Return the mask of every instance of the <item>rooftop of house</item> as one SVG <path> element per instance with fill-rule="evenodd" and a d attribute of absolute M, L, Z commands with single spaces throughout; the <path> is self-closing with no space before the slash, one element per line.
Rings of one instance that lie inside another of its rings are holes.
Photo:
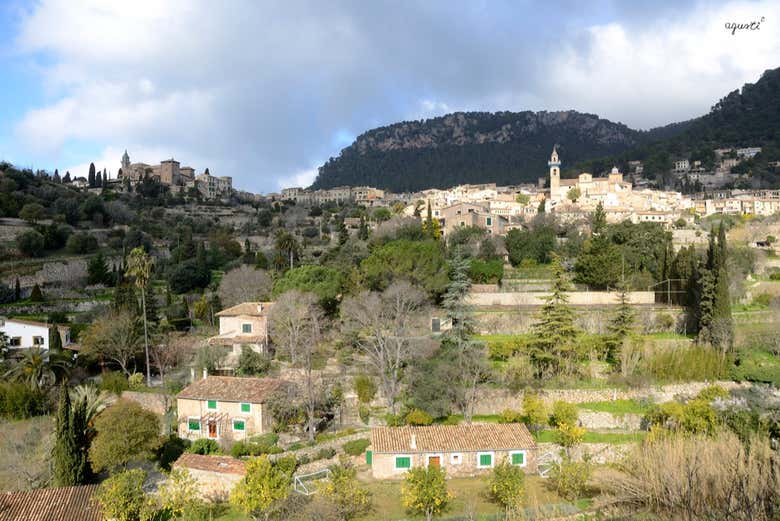
<path fill-rule="evenodd" d="M 48 328 L 53 326 L 55 324 L 51 324 L 44 322 L 26 319 L 14 318 L 10 318 L 0 317 L 0 327 L 4 324 L 9 322 L 41 327 Z M 58 325 L 57 327 L 59 331 L 68 331 L 71 329 L 67 326 Z"/>
<path fill-rule="evenodd" d="M 177 399 L 208 400 L 213 400 L 246 403 L 264 403 L 273 392 L 283 385 L 283 380 L 271 378 L 258 378 L 215 376 L 208 376 L 189 385 L 178 394 Z"/>
<path fill-rule="evenodd" d="M 208 471 L 224 474 L 234 474 L 242 476 L 246 474 L 246 467 L 244 461 L 228 456 L 203 455 L 188 453 L 183 453 L 173 465 L 174 468 L 181 468 Z"/>
<path fill-rule="evenodd" d="M 217 313 L 218 317 L 227 316 L 225 317 L 234 316 L 266 316 L 274 303 L 272 302 L 245 302 L 240 304 L 239 304 L 223 310 Z"/>
<path fill-rule="evenodd" d="M 39 489 L 28 492 L 9 492 L 0 494 L 0 520 L 27 521 L 102 521 L 102 516 L 98 506 L 91 501 L 92 496 L 97 489 L 98 485 L 85 485 L 68 487 Z"/>
<path fill-rule="evenodd" d="M 374 453 L 405 453 L 445 451 L 473 451 L 535 448 L 536 444 L 525 424 L 505 424 L 437 425 L 421 427 L 406 426 L 402 427 L 378 427 L 371 430 L 371 445 Z"/>

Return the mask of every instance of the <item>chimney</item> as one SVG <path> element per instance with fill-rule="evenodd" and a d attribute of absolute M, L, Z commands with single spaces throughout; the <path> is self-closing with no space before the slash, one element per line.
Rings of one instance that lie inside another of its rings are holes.
<path fill-rule="evenodd" d="M 203 373 L 202 371 L 203 379 L 206 379 L 208 376 L 208 370 L 207 368 L 203 368 Z"/>
<path fill-rule="evenodd" d="M 263 310 L 263 304 L 261 303 L 259 303 L 257 307 L 258 309 L 258 311 L 260 314 Z"/>
<path fill-rule="evenodd" d="M 194 382 L 195 378 L 195 369 L 196 368 L 192 367 L 190 369 L 190 381 L 193 382 Z"/>
<path fill-rule="evenodd" d="M 417 449 L 416 440 L 416 435 L 414 434 L 411 435 L 410 448 L 415 450 Z"/>

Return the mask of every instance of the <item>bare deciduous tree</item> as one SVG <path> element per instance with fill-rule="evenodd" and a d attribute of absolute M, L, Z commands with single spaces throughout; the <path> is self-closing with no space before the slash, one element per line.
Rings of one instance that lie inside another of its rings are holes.
<path fill-rule="evenodd" d="M 131 313 L 124 310 L 110 312 L 99 318 L 83 333 L 82 342 L 85 354 L 117 363 L 126 375 L 132 374 L 129 365 L 143 349 L 143 340 L 136 320 Z"/>
<path fill-rule="evenodd" d="M 218 290 L 218 295 L 223 306 L 228 307 L 236 305 L 243 302 L 248 302 L 265 300 L 269 297 L 272 287 L 272 280 L 265 270 L 255 268 L 248 265 L 243 265 L 226 273 L 221 280 Z"/>
<path fill-rule="evenodd" d="M 157 369 L 160 375 L 161 381 L 164 383 L 165 374 L 170 370 L 178 366 L 190 349 L 191 343 L 185 336 L 177 334 L 169 334 L 156 339 L 150 344 L 150 354 L 153 364 Z"/>
<path fill-rule="evenodd" d="M 366 355 L 377 374 L 382 392 L 389 408 L 395 413 L 396 400 L 399 394 L 403 368 L 412 355 L 414 340 L 423 334 L 426 315 L 424 311 L 425 295 L 421 290 L 404 281 L 396 281 L 382 293 L 365 291 L 355 296 L 346 298 L 342 304 L 342 316 L 345 332 L 354 336 L 356 345 L 361 352 Z"/>
<path fill-rule="evenodd" d="M 315 416 L 319 386 L 313 374 L 313 356 L 319 344 L 324 319 L 315 294 L 291 290 L 281 295 L 271 309 L 269 319 L 271 336 L 275 344 L 289 355 L 293 364 L 302 367 L 304 374 L 305 399 L 304 404 L 307 416 L 307 428 L 309 439 L 314 440 L 316 426 Z"/>

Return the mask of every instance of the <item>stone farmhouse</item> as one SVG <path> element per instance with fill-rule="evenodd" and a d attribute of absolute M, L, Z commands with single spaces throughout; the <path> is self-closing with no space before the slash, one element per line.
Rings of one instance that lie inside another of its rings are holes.
<path fill-rule="evenodd" d="M 218 345 L 230 347 L 231 351 L 223 364 L 225 368 L 235 367 L 243 345 L 247 345 L 257 352 L 266 352 L 269 344 L 268 323 L 268 314 L 274 302 L 245 302 L 221 311 L 216 315 L 219 320 L 219 334 L 208 339 L 209 345 Z"/>
<path fill-rule="evenodd" d="M 211 501 L 223 501 L 227 499 L 230 493 L 237 483 L 243 479 L 246 474 L 246 466 L 244 461 L 228 456 L 221 456 L 193 454 L 184 452 L 172 466 L 172 468 L 185 471 L 195 480 L 202 498 Z"/>
<path fill-rule="evenodd" d="M 489 472 L 495 465 L 504 460 L 523 468 L 526 473 L 537 473 L 537 444 L 524 424 L 466 424 L 460 425 L 437 425 L 422 427 L 378 427 L 371 430 L 371 445 L 366 457 L 371 466 L 373 477 L 377 479 L 400 479 L 409 468 L 433 465 L 444 468 L 448 477 L 459 477 L 472 476 Z"/>
<path fill-rule="evenodd" d="M 24 319 L 8 319 L 0 317 L 0 332 L 4 333 L 8 339 L 8 347 L 11 349 L 27 349 L 36 348 L 44 350 L 48 350 L 50 346 L 50 332 L 53 326 L 49 324 L 42 322 Z M 60 336 L 63 348 L 71 344 L 70 337 L 70 328 L 62 326 L 57 326 L 57 331 Z"/>
<path fill-rule="evenodd" d="M 179 437 L 191 439 L 207 438 L 222 442 L 228 442 L 241 440 L 271 431 L 273 420 L 265 405 L 271 395 L 285 384 L 281 380 L 270 378 L 245 378 L 209 375 L 191 384 L 177 395 L 178 425 Z"/>

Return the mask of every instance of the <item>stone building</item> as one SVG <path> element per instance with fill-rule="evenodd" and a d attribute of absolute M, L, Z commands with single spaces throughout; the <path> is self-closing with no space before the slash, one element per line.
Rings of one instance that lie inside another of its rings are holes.
<path fill-rule="evenodd" d="M 219 334 L 208 339 L 209 345 L 218 345 L 230 347 L 231 352 L 223 364 L 225 368 L 235 367 L 243 345 L 247 345 L 257 352 L 266 352 L 269 344 L 268 321 L 268 314 L 274 302 L 245 302 L 223 310 L 216 314 L 219 320 Z"/>
<path fill-rule="evenodd" d="M 281 380 L 270 378 L 244 378 L 206 375 L 206 377 L 191 384 L 177 395 L 178 425 L 179 437 L 191 439 L 207 438 L 222 442 L 230 442 L 269 432 L 273 425 L 273 420 L 265 405 L 271 395 L 285 384 Z"/>
<path fill-rule="evenodd" d="M 227 500 L 231 491 L 246 475 L 246 466 L 244 461 L 227 456 L 203 455 L 184 452 L 172 466 L 173 469 L 186 471 L 196 482 L 202 498 L 209 501 L 219 502 Z"/>
<path fill-rule="evenodd" d="M 409 468 L 425 466 L 438 466 L 445 469 L 447 476 L 464 477 L 487 473 L 498 463 L 505 460 L 522 468 L 527 473 L 537 473 L 537 446 L 525 424 L 503 424 L 437 425 L 422 427 L 378 427 L 371 430 L 371 444 L 366 456 L 372 468 L 373 477 L 377 479 L 400 479 Z"/>

